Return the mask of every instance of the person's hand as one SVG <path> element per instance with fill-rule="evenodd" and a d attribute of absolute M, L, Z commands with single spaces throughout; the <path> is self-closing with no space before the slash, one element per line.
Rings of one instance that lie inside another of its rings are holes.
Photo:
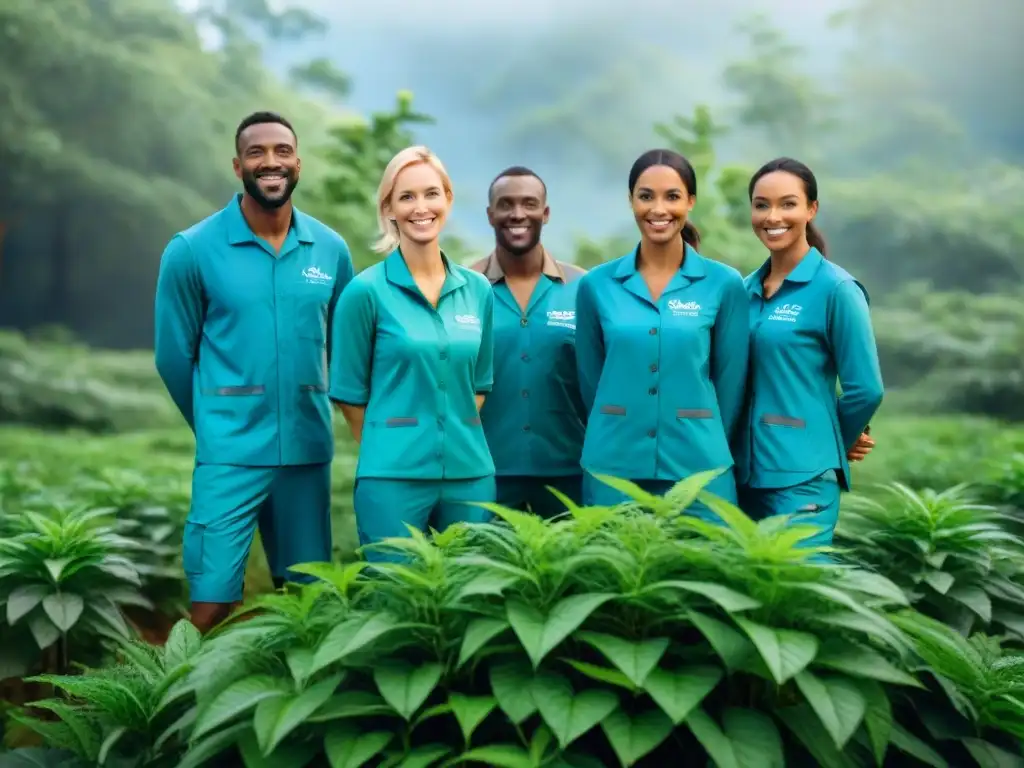
<path fill-rule="evenodd" d="M 871 451 L 875 445 L 875 441 L 866 433 L 862 433 L 853 447 L 847 452 L 847 459 L 852 462 L 862 461 Z"/>

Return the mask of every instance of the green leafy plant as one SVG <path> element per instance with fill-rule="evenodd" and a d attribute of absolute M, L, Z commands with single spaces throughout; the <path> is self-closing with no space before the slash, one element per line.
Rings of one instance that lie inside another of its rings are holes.
<path fill-rule="evenodd" d="M 54 503 L 44 508 L 26 508 L 19 511 L 17 521 L 7 520 L 7 527 L 20 532 L 0 540 L 0 606 L 4 607 L 4 624 L 0 624 L 0 663 L 8 674 L 38 652 L 56 649 L 54 663 L 62 671 L 70 664 L 73 644 L 75 658 L 84 660 L 86 654 L 95 649 L 97 638 L 108 636 L 129 637 L 131 632 L 120 611 L 125 605 L 153 606 L 139 590 L 141 580 L 129 554 L 140 548 L 138 544 L 115 533 L 109 521 L 109 511 Z M 29 636 L 32 642 L 31 651 L 25 647 Z"/>
<path fill-rule="evenodd" d="M 965 635 L 980 629 L 1006 633 L 1019 643 L 1024 639 L 1024 541 L 1005 529 L 1006 515 L 993 507 L 975 503 L 969 488 L 959 485 L 942 492 L 914 491 L 899 483 L 884 486 L 877 498 L 852 494 L 845 498 L 836 537 L 837 543 L 849 547 L 849 555 L 863 565 L 885 575 L 902 588 L 916 609 L 948 624 Z"/>
<path fill-rule="evenodd" d="M 32 706 L 57 716 L 56 720 L 20 713 L 12 719 L 38 732 L 50 746 L 81 757 L 84 765 L 115 765 L 121 768 L 174 768 L 182 749 L 182 732 L 186 732 L 194 714 L 187 692 L 182 684 L 201 645 L 200 633 L 188 622 L 182 619 L 173 628 L 165 645 L 157 648 L 138 642 L 123 642 L 120 648 L 122 661 L 116 665 L 74 676 L 42 675 L 30 680 L 51 685 L 67 694 L 68 698 L 54 698 L 36 702 Z"/>

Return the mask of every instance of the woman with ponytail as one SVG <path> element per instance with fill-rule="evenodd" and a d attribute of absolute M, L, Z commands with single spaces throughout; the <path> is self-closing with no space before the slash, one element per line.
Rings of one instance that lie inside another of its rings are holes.
<path fill-rule="evenodd" d="M 494 468 L 478 412 L 493 383 L 493 292 L 485 276 L 448 260 L 438 242 L 453 200 L 452 185 L 442 163 L 426 147 L 410 147 L 397 154 L 386 167 L 379 187 L 377 208 L 380 236 L 374 249 L 386 258 L 356 276 L 341 295 L 333 321 L 330 398 L 338 404 L 360 448 L 354 490 L 354 509 L 361 546 L 392 537 L 409 537 L 409 528 L 443 530 L 454 521 L 483 522 L 491 515 L 474 503 L 495 500 Z M 380 557 L 370 550 L 367 559 Z"/>
<path fill-rule="evenodd" d="M 578 281 L 576 351 L 581 395 L 588 417 L 582 460 L 585 504 L 613 505 L 626 498 L 592 476 L 599 473 L 630 480 L 652 493 L 662 494 L 688 475 L 707 470 L 724 470 L 706 489 L 730 501 L 737 500 L 730 439 L 739 420 L 744 398 L 749 340 L 746 297 L 741 275 L 732 268 L 699 255 L 700 235 L 688 216 L 696 200 L 697 182 L 692 166 L 684 157 L 670 150 L 651 150 L 638 157 L 630 172 L 628 184 L 632 211 L 640 233 L 640 244 L 628 254 L 591 270 Z"/>
<path fill-rule="evenodd" d="M 788 157 L 770 161 L 754 174 L 748 186 L 753 230 L 771 254 L 768 260 L 746 279 L 751 330 L 750 376 L 747 407 L 736 451 L 742 504 L 754 518 L 793 514 L 793 523 L 813 525 L 819 531 L 803 540 L 806 547 L 829 547 L 837 520 L 841 491 L 851 489 L 849 462 L 862 460 L 875 444 L 867 434 L 869 423 L 882 401 L 884 391 L 869 311 L 867 290 L 852 275 L 826 259 L 826 244 L 813 222 L 818 210 L 817 179 L 806 165 Z"/>

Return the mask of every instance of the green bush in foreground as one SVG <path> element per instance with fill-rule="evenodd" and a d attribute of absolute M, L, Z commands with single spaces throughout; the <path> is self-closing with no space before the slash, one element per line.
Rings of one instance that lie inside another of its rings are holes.
<path fill-rule="evenodd" d="M 615 509 L 571 507 L 554 522 L 496 507 L 500 524 L 455 527 L 429 540 L 420 534 L 387 543 L 402 559 L 370 569 L 363 563 L 305 566 L 319 581 L 292 594 L 270 594 L 248 603 L 249 618 L 226 625 L 197 646 L 184 624 L 175 630 L 174 650 L 147 654 L 134 647 L 124 654 L 124 664 L 73 678 L 45 678 L 74 697 L 48 706 L 60 724 L 19 716 L 51 743 L 95 766 L 102 752 L 112 766 L 216 765 L 275 766 L 566 766 L 715 764 L 723 768 L 771 768 L 784 765 L 871 766 L 914 759 L 933 766 L 1010 765 L 1020 760 L 1024 701 L 1024 658 L 1004 654 L 996 641 L 979 635 L 968 639 L 910 609 L 904 591 L 882 576 L 852 567 L 818 564 L 796 543 L 810 531 L 776 519 L 755 523 L 729 504 L 703 496 L 726 523 L 720 527 L 680 513 L 700 494 L 710 474 L 689 478 L 661 499 L 615 479 L 637 502 Z"/>

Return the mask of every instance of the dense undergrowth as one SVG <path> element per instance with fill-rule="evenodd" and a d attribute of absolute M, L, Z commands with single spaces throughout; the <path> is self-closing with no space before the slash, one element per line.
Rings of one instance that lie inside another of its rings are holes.
<path fill-rule="evenodd" d="M 708 477 L 685 480 L 663 499 L 630 489 L 637 503 L 617 508 L 573 508 L 553 522 L 498 508 L 499 525 L 453 528 L 431 540 L 419 535 L 390 544 L 401 560 L 369 570 L 363 562 L 307 566 L 318 582 L 300 590 L 254 597 L 238 619 L 202 640 L 182 621 L 161 649 L 110 634 L 113 653 L 102 667 L 80 674 L 37 677 L 56 693 L 10 715 L 13 725 L 39 733 L 49 748 L 37 757 L 67 765 L 169 766 L 218 765 L 270 766 L 475 764 L 501 766 L 667 765 L 702 754 L 719 766 L 860 765 L 1012 765 L 1024 758 L 1024 639 L 1007 616 L 1024 610 L 1024 544 L 1007 530 L 995 509 L 975 504 L 964 488 L 937 495 L 891 487 L 887 514 L 869 542 L 858 542 L 858 520 L 886 502 L 859 500 L 845 522 L 834 565 L 817 564 L 796 543 L 805 532 L 776 520 L 755 523 L 731 506 L 711 500 L 727 524 L 715 527 L 681 513 Z M 941 622 L 963 601 L 959 589 L 983 591 L 1002 611 L 953 626 Z M 914 568 L 894 556 L 905 550 L 922 552 Z M 110 536 L 99 522 L 96 536 Z"/>

